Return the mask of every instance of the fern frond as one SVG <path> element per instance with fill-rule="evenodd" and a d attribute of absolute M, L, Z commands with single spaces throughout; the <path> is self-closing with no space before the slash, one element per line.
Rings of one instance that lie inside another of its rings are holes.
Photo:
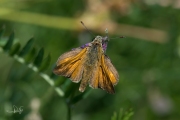
<path fill-rule="evenodd" d="M 6 53 L 7 54 L 14 58 L 17 61 L 22 64 L 26 64 L 28 68 L 32 69 L 33 71 L 38 73 L 44 80 L 48 82 L 50 86 L 54 87 L 55 91 L 57 92 L 59 96 L 63 97 L 64 95 L 64 91 L 55 84 L 55 81 L 47 74 L 42 72 L 46 70 L 50 64 L 50 60 L 51 60 L 50 54 L 44 59 L 43 60 L 44 54 L 44 49 L 42 48 L 40 49 L 38 53 L 37 53 L 35 48 L 32 48 L 33 42 L 34 41 L 32 37 L 20 51 L 20 46 L 21 46 L 19 42 L 16 42 L 14 45 L 14 31 L 9 37 L 9 38 L 5 43 L 4 45 L 0 46 L 0 52 Z M 3 41 L 2 38 L 1 38 L 4 31 L 4 26 L 0 31 L 0 41 Z M 34 60 L 33 62 L 31 61 Z M 38 56 L 35 56 L 36 55 Z"/>

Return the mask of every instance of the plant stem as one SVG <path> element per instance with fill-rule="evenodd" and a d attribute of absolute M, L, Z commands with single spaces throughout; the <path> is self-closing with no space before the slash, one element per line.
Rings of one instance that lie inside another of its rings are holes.
<path fill-rule="evenodd" d="M 67 102 L 67 110 L 68 108 L 67 115 L 67 120 L 71 120 L 71 104 L 70 106 Z"/>

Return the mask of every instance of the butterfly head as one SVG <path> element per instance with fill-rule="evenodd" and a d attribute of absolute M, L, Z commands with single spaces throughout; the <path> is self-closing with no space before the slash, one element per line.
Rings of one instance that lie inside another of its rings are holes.
<path fill-rule="evenodd" d="M 102 39 L 104 39 L 100 36 L 96 36 L 96 37 L 93 41 L 93 42 L 98 43 L 102 43 Z"/>
<path fill-rule="evenodd" d="M 93 41 L 94 43 L 101 44 L 104 51 L 106 51 L 107 47 L 108 40 L 109 42 L 108 36 L 103 37 L 101 36 L 97 36 Z"/>

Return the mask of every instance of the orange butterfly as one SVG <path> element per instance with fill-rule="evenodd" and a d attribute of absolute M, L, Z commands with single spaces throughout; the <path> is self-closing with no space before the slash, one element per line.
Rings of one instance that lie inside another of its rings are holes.
<path fill-rule="evenodd" d="M 90 87 L 95 88 L 100 88 L 107 91 L 107 92 L 112 94 L 115 93 L 114 87 L 117 83 L 119 78 L 118 72 L 117 71 L 111 62 L 111 61 L 105 54 L 106 49 L 107 47 L 108 39 L 107 35 L 106 37 L 97 36 L 93 41 L 82 46 L 74 49 L 61 55 L 58 60 L 56 64 L 57 64 L 53 71 L 56 75 L 59 75 L 67 77 L 71 79 L 71 81 L 77 83 L 81 81 L 79 89 L 79 91 L 84 92 L 85 88 L 89 84 Z"/>

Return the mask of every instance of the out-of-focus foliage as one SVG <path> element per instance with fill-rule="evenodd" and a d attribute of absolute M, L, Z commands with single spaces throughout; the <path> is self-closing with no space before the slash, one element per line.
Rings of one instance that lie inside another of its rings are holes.
<path fill-rule="evenodd" d="M 129 120 L 130 118 L 133 114 L 132 110 L 128 111 L 127 110 L 124 114 L 123 108 L 122 110 L 121 108 L 119 113 L 115 112 L 114 113 L 112 117 L 111 116 L 111 120 Z"/>
<path fill-rule="evenodd" d="M 23 120 L 42 120 L 63 120 L 72 118 L 72 120 L 108 120 L 118 118 L 119 114 L 118 112 L 113 115 L 113 111 L 118 111 L 121 107 L 125 110 L 133 108 L 133 115 L 129 119 L 136 120 L 152 120 L 156 119 L 169 120 L 179 120 L 180 116 L 180 98 L 179 94 L 180 88 L 180 14 L 180 1 L 162 0 L 112 0 L 114 1 L 102 0 L 73 1 L 71 0 L 32 0 L 28 1 L 16 0 L 1 0 L 0 3 L 0 34 L 0 69 L 1 73 L 0 80 L 0 119 L 5 120 Z M 81 19 L 89 29 L 92 29 L 95 35 L 104 35 L 104 29 L 108 28 L 110 37 L 123 35 L 127 37 L 123 39 L 110 39 L 106 53 L 118 71 L 120 76 L 120 81 L 115 87 L 116 93 L 111 95 L 100 89 L 93 89 L 89 88 L 83 93 L 79 93 L 78 89 L 79 84 L 72 83 L 69 79 L 52 74 L 52 70 L 59 56 L 63 53 L 73 48 L 78 47 L 87 42 L 91 41 L 94 38 L 88 34 L 80 23 Z M 6 112 L 13 109 L 13 105 L 18 107 L 23 106 L 22 114 Z M 6 27 L 6 31 L 3 31 L 4 26 Z"/>

